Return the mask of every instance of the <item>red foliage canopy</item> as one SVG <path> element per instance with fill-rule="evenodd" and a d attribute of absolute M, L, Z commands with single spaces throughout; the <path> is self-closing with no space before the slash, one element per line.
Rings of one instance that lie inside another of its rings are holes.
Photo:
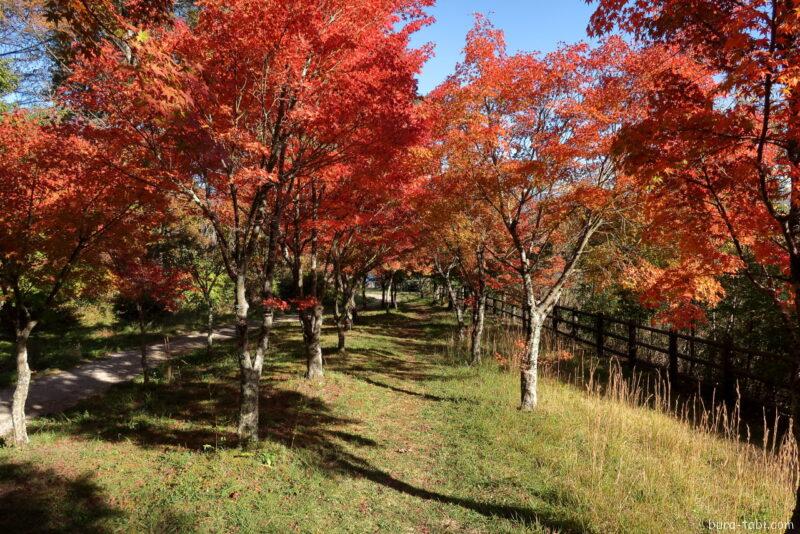
<path fill-rule="evenodd" d="M 136 225 L 139 208 L 151 201 L 148 192 L 125 183 L 99 161 L 98 148 L 85 140 L 80 131 L 43 117 L 22 110 L 0 117 L 0 247 L 0 279 L 3 291 L 8 298 L 15 291 L 18 306 L 26 307 L 31 304 L 25 296 L 36 291 L 42 292 L 45 305 L 52 302 L 66 283 L 82 274 L 91 274 L 89 267 L 101 261 L 103 252 L 114 246 L 116 234 L 126 232 L 126 225 Z"/>

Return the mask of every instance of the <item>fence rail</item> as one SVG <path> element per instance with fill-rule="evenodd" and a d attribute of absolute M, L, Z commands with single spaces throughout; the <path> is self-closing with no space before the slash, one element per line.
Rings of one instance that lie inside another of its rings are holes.
<path fill-rule="evenodd" d="M 742 398 L 758 403 L 762 406 L 784 408 L 790 405 L 792 391 L 790 381 L 795 364 L 787 355 L 770 353 L 738 347 L 730 339 L 713 340 L 674 330 L 666 330 L 608 316 L 603 314 L 587 312 L 564 306 L 555 306 L 544 326 L 556 335 L 571 339 L 594 350 L 598 357 L 616 356 L 635 366 L 644 366 L 667 373 L 672 383 L 688 382 L 708 391 L 716 389 L 726 401 L 733 401 L 738 391 Z M 504 295 L 489 295 L 487 299 L 487 313 L 522 321 L 523 309 Z"/>

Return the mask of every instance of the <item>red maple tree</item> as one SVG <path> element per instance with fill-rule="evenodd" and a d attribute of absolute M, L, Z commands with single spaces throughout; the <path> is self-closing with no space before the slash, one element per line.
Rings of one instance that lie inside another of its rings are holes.
<path fill-rule="evenodd" d="M 258 439 L 258 385 L 272 325 L 273 309 L 265 307 L 254 351 L 250 346 L 248 286 L 258 246 L 266 243 L 259 270 L 263 273 L 259 301 L 271 303 L 282 222 L 299 181 L 317 180 L 334 166 L 395 142 L 402 144 L 405 124 L 410 124 L 416 88 L 414 77 L 427 52 L 409 48 L 409 36 L 427 21 L 422 10 L 429 0 L 372 0 L 320 2 L 312 1 L 209 0 L 203 3 L 192 28 L 180 20 L 144 27 L 130 20 L 124 47 L 112 39 L 74 65 L 72 77 L 62 96 L 75 108 L 100 118 L 93 133 L 113 145 L 114 165 L 125 175 L 175 195 L 191 204 L 212 223 L 226 272 L 235 285 L 240 393 L 239 435 L 244 444 Z"/>
<path fill-rule="evenodd" d="M 99 148 L 80 137 L 81 130 L 69 124 L 64 124 L 46 115 L 23 111 L 16 111 L 0 116 L 0 211 L 0 306 L 13 322 L 16 338 L 16 356 L 17 376 L 12 408 L 15 444 L 27 443 L 24 409 L 31 377 L 27 348 L 29 337 L 45 312 L 79 289 L 78 281 L 94 276 L 106 250 L 114 247 L 116 234 L 128 233 L 128 226 L 135 226 L 142 207 L 152 200 L 148 191 L 127 184 L 101 161 Z"/>
<path fill-rule="evenodd" d="M 743 273 L 757 288 L 774 301 L 792 338 L 786 346 L 796 362 L 789 378 L 794 393 L 793 415 L 800 420 L 800 307 L 800 55 L 800 9 L 795 0 L 659 0 L 639 1 L 601 0 L 592 18 L 591 30 L 598 35 L 618 27 L 638 37 L 652 55 L 680 55 L 681 61 L 652 62 L 640 70 L 636 91 L 646 106 L 646 116 L 628 125 L 620 134 L 619 149 L 625 156 L 627 168 L 651 194 L 647 197 L 652 223 L 648 236 L 657 244 L 668 243 L 676 249 L 676 259 L 668 266 L 651 267 L 645 281 L 651 302 L 672 302 L 672 315 L 691 321 L 703 316 L 697 302 L 716 302 L 723 291 L 716 278 L 724 274 Z M 789 530 L 800 530 L 800 492 Z"/>
<path fill-rule="evenodd" d="M 603 225 L 607 212 L 615 207 L 625 181 L 617 174 L 610 148 L 621 105 L 619 88 L 620 66 L 630 51 L 620 39 L 612 39 L 593 51 L 581 44 L 563 48 L 544 57 L 528 53 L 507 55 L 503 34 L 481 16 L 467 38 L 464 62 L 458 66 L 455 74 L 432 93 L 445 118 L 437 142 L 442 145 L 446 171 L 469 183 L 503 232 L 486 249 L 497 261 L 516 272 L 523 288 L 523 310 L 526 344 L 521 373 L 521 409 L 532 409 L 537 403 L 538 358 L 542 325 L 576 268 L 593 235 Z"/>
<path fill-rule="evenodd" d="M 156 304 L 166 311 L 173 311 L 177 310 L 186 293 L 192 289 L 191 277 L 189 273 L 175 268 L 170 269 L 156 261 L 148 259 L 141 254 L 133 256 L 128 248 L 125 255 L 113 259 L 111 269 L 113 285 L 121 297 L 134 305 L 139 328 L 141 361 L 144 383 L 148 384 L 150 380 L 150 369 L 148 361 L 147 334 L 147 314 L 149 306 Z"/>

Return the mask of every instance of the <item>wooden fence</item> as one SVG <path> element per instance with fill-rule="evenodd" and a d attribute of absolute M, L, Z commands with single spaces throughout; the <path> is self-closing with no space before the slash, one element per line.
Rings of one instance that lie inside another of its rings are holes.
<path fill-rule="evenodd" d="M 787 355 L 767 353 L 740 347 L 727 340 L 722 341 L 709 339 L 678 331 L 661 329 L 596 313 L 592 313 L 557 305 L 547 319 L 545 326 L 555 334 L 575 341 L 590 348 L 600 357 L 619 357 L 633 366 L 656 369 L 667 375 L 672 383 L 698 387 L 709 393 L 713 390 L 729 402 L 734 399 L 738 391 L 743 399 L 755 402 L 762 406 L 784 408 L 790 406 L 791 392 L 790 379 L 794 364 Z M 487 298 L 487 313 L 522 321 L 522 309 L 503 295 L 492 295 Z"/>

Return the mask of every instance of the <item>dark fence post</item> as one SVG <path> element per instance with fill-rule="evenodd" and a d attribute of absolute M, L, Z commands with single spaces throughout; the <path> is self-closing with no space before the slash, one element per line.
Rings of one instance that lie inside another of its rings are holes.
<path fill-rule="evenodd" d="M 602 358 L 604 355 L 604 326 L 605 322 L 602 314 L 597 314 L 595 323 L 596 333 L 596 341 L 597 355 Z"/>
<path fill-rule="evenodd" d="M 674 331 L 669 331 L 669 338 L 668 352 L 669 360 L 669 366 L 668 370 L 670 381 L 675 384 L 678 376 L 678 358 L 677 337 L 677 333 Z"/>
<path fill-rule="evenodd" d="M 559 333 L 559 308 L 558 306 L 554 306 L 552 310 L 552 315 L 553 329 L 556 335 L 556 337 Z"/>
<path fill-rule="evenodd" d="M 635 365 L 637 358 L 638 347 L 637 338 L 637 329 L 635 323 L 632 321 L 628 321 L 628 355 L 629 361 L 631 365 Z"/>
<path fill-rule="evenodd" d="M 720 350 L 721 354 L 722 376 L 722 384 L 725 403 L 732 405 L 735 399 L 735 379 L 733 373 L 732 363 L 731 359 L 732 355 L 732 342 L 730 337 L 726 336 L 724 339 Z"/>
<path fill-rule="evenodd" d="M 605 315 L 582 312 L 574 308 L 562 306 L 553 306 L 551 324 L 554 332 L 589 346 L 595 345 L 597 357 L 604 357 L 606 353 L 605 341 L 608 336 L 621 341 L 620 352 L 627 347 L 627 357 L 632 367 L 639 363 L 639 347 L 643 347 L 642 364 L 656 366 L 666 373 L 673 385 L 679 380 L 696 380 L 703 385 L 719 388 L 726 403 L 733 404 L 736 400 L 737 378 L 741 380 L 746 398 L 751 401 L 757 393 L 765 401 L 770 398 L 777 405 L 786 406 L 785 396 L 791 393 L 791 386 L 778 384 L 760 377 L 751 377 L 754 356 L 761 357 L 762 353 L 736 348 L 730 335 L 716 340 L 698 337 L 693 329 L 688 336 L 680 334 L 675 330 L 649 328 L 632 320 L 625 321 L 611 317 L 607 322 Z M 517 320 L 525 321 L 527 315 L 525 306 L 501 292 L 499 296 L 492 296 L 487 304 L 494 313 L 511 319 L 510 324 L 517 324 Z M 656 363 L 662 356 L 653 359 L 653 350 L 660 354 L 666 353 L 668 359 L 666 367 Z M 680 353 L 678 349 L 679 338 L 685 339 L 686 353 Z M 658 347 L 648 348 L 650 343 L 656 343 L 648 332 L 659 335 Z M 612 328 L 606 332 L 608 322 L 622 325 L 622 331 Z M 463 286 L 456 294 L 464 299 L 470 293 Z M 617 343 L 613 342 L 607 351 L 611 354 L 616 354 Z M 668 349 L 663 350 L 663 336 L 668 336 Z M 560 331 L 562 321 L 569 326 L 564 332 Z M 628 328 L 627 339 L 624 335 L 624 325 Z M 706 356 L 698 359 L 698 352 Z M 682 373 L 680 360 L 684 360 Z M 560 317 L 563 310 L 565 317 Z M 595 334 L 593 339 L 589 334 Z"/>

